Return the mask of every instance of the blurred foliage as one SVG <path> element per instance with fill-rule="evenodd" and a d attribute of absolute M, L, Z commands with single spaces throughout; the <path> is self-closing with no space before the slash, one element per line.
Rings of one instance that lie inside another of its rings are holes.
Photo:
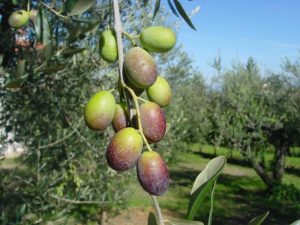
<path fill-rule="evenodd" d="M 209 143 L 219 146 L 226 146 L 233 149 L 238 149 L 250 163 L 261 178 L 269 188 L 281 182 L 284 173 L 285 161 L 285 156 L 289 153 L 289 149 L 293 146 L 299 145 L 299 128 L 300 124 L 299 103 L 299 82 L 295 81 L 299 78 L 296 74 L 298 62 L 292 63 L 287 60 L 281 74 L 261 74 L 259 69 L 253 58 L 249 58 L 247 64 L 237 63 L 229 70 L 223 71 L 220 65 L 221 61 L 216 58 L 214 62 L 213 66 L 218 72 L 217 82 L 216 88 L 211 90 L 209 94 L 212 108 L 209 111 L 208 117 L 211 125 L 208 137 L 210 138 Z M 265 153 L 271 150 L 275 153 L 271 167 L 266 164 Z"/>
<path fill-rule="evenodd" d="M 111 128 L 104 132 L 95 132 L 88 129 L 85 124 L 82 115 L 84 106 L 88 99 L 98 90 L 109 90 L 116 87 L 118 77 L 116 65 L 109 65 L 98 57 L 98 39 L 100 32 L 108 26 L 112 26 L 109 1 L 99 0 L 85 8 L 85 12 L 73 10 L 76 6 L 70 5 L 71 9 L 66 10 L 62 1 L 44 1 L 45 5 L 39 1 L 31 1 L 31 8 L 38 10 L 36 19 L 20 30 L 14 30 L 8 26 L 7 19 L 11 12 L 19 8 L 27 8 L 27 1 L 21 1 L 17 4 L 7 1 L 1 4 L 1 37 L 7 34 L 6 38 L 2 38 L 0 44 L 0 50 L 2 66 L 0 70 L 1 88 L 0 96 L 1 102 L 0 123 L 5 132 L 1 132 L 2 148 L 6 147 L 7 142 L 19 142 L 25 147 L 26 152 L 21 159 L 22 168 L 0 169 L 1 183 L 1 198 L 0 203 L 2 224 L 32 224 L 38 222 L 61 220 L 65 221 L 69 218 L 75 217 L 85 223 L 89 220 L 96 220 L 101 222 L 101 216 L 106 210 L 112 214 L 117 210 L 125 206 L 125 197 L 131 192 L 126 188 L 135 170 L 120 174 L 108 168 L 105 158 L 106 145 L 114 132 Z M 144 8 L 143 3 L 128 1 L 121 1 L 121 12 L 125 30 L 134 35 L 138 34 L 143 28 L 154 23 L 151 16 L 152 7 Z M 179 46 L 177 51 L 156 57 L 162 72 L 169 66 L 169 62 L 177 60 L 183 52 Z M 174 22 L 168 19 L 168 15 L 160 12 L 156 18 L 155 23 L 174 27 Z M 178 131 L 170 130 L 169 137 L 161 146 L 169 146 L 173 141 Z M 32 44 L 24 46 L 16 46 L 16 37 L 21 33 L 21 40 Z M 172 145 L 162 152 L 166 157 L 171 157 Z M 89 4 L 92 2 L 74 1 L 66 1 L 78 4 Z M 9 133 L 14 134 L 11 140 L 6 139 Z M 130 42 L 126 40 L 126 49 L 130 48 Z M 77 16 L 70 16 L 70 10 Z"/>

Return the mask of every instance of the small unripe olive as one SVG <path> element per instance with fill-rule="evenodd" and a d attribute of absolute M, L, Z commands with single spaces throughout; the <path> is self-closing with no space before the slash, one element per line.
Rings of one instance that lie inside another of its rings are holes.
<path fill-rule="evenodd" d="M 170 86 L 167 80 L 161 76 L 158 76 L 156 82 L 152 85 L 146 89 L 147 95 L 150 100 L 158 104 L 159 106 L 164 107 L 168 106 L 171 100 L 172 93 L 171 90 Z"/>
<path fill-rule="evenodd" d="M 163 53 L 168 51 L 173 48 L 176 43 L 176 36 L 174 32 L 170 29 L 166 27 L 160 26 L 151 26 L 153 27 L 148 27 L 146 28 L 141 32 L 140 39 L 142 46 L 147 50 L 151 52 L 158 53 Z"/>
<path fill-rule="evenodd" d="M 18 29 L 26 25 L 29 21 L 29 13 L 27 11 L 23 10 L 18 10 L 14 12 L 9 16 L 8 22 L 11 27 Z"/>
<path fill-rule="evenodd" d="M 89 128 L 90 128 L 94 130 L 103 130 L 107 128 L 111 123 L 115 114 L 116 106 L 115 98 L 114 97 L 110 92 L 106 91 L 100 91 L 91 97 L 86 106 L 84 111 L 84 115 L 85 121 Z"/>
<path fill-rule="evenodd" d="M 100 49 L 100 54 L 104 60 L 108 61 L 106 62 L 111 62 L 111 63 L 116 61 L 118 57 L 118 53 L 116 37 L 114 31 L 110 30 L 105 30 L 105 31 L 101 33 L 100 40 L 99 51 Z"/>

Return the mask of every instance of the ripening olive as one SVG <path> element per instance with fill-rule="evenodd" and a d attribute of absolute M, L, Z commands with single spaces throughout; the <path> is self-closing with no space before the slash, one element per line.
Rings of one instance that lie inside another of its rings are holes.
<path fill-rule="evenodd" d="M 168 187 L 169 183 L 169 174 L 167 166 L 163 159 L 157 152 L 153 151 L 149 152 L 144 152 L 138 160 L 137 167 L 137 175 L 140 183 L 144 190 L 153 195 L 159 196 L 163 194 L 164 194 Z"/>
<path fill-rule="evenodd" d="M 145 136 L 149 142 L 154 143 L 159 142 L 164 136 L 166 132 L 166 121 L 164 113 L 162 110 L 156 103 L 152 102 L 146 102 L 141 105 L 139 109 L 140 109 L 140 115 L 143 132 Z"/>
<path fill-rule="evenodd" d="M 124 65 L 127 77 L 130 83 L 139 88 L 146 88 L 153 84 L 156 81 L 158 73 L 157 70 L 156 63 L 154 59 L 148 52 L 143 49 L 139 47 L 134 47 L 128 51 L 125 57 L 125 63 Z"/>
<path fill-rule="evenodd" d="M 135 166 L 137 161 L 141 154 L 143 145 L 143 141 L 141 136 L 139 132 L 135 129 L 131 127 L 129 127 L 121 130 L 116 133 L 113 137 L 107 149 L 106 155 L 107 161 L 110 167 L 118 171 L 122 171 L 126 170 Z"/>

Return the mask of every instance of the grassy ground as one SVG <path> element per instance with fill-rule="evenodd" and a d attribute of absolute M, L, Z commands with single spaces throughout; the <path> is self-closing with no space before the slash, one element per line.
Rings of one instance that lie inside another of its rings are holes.
<path fill-rule="evenodd" d="M 232 225 L 241 225 L 246 224 L 254 217 L 268 210 L 270 214 L 265 224 L 268 225 L 288 225 L 293 221 L 300 218 L 300 203 L 285 201 L 284 197 L 279 201 L 271 201 L 264 191 L 265 187 L 254 171 L 245 162 L 242 157 L 236 150 L 232 152 L 233 157 L 227 164 L 222 174 L 219 178 L 217 187 L 215 191 L 215 206 L 213 224 Z M 190 191 L 194 180 L 198 174 L 205 166 L 213 156 L 214 150 L 211 146 L 207 146 L 191 145 L 192 152 L 177 154 L 177 160 L 170 164 L 170 177 L 171 179 L 169 191 L 163 196 L 158 198 L 164 213 L 171 217 L 184 218 L 186 214 Z M 141 188 L 136 179 L 128 189 L 133 190 L 129 201 L 129 206 L 128 211 L 124 211 L 116 220 L 109 221 L 106 225 L 125 225 L 146 224 L 147 215 L 152 206 L 151 200 L 147 194 Z M 8 159 L 0 162 L 0 169 L 8 170 L 12 168 L 24 170 L 20 165 L 17 159 Z M 295 173 L 286 173 L 284 180 L 284 184 L 294 184 L 300 192 L 300 176 Z M 198 219 L 206 223 L 209 210 L 209 201 L 206 201 L 200 211 Z M 300 167 L 300 158 L 294 157 L 288 157 L 287 166 L 299 171 Z M 218 155 L 229 155 L 229 151 L 221 147 L 217 152 Z M 272 159 L 270 154 L 267 158 Z"/>
<path fill-rule="evenodd" d="M 242 165 L 240 163 L 234 164 L 232 161 L 227 164 L 223 173 L 219 178 L 215 196 L 214 224 L 233 225 L 247 224 L 252 218 L 268 210 L 271 212 L 265 224 L 280 225 L 289 224 L 293 221 L 300 218 L 300 207 L 283 200 L 274 202 L 270 200 L 264 192 L 265 186 L 255 173 L 253 169 L 249 168 L 246 164 Z M 170 165 L 170 172 L 171 182 L 169 190 L 164 196 L 159 198 L 161 206 L 165 210 L 173 212 L 176 217 L 184 218 L 186 214 L 188 204 L 189 194 L 194 180 L 199 173 L 209 161 L 209 156 L 213 154 L 212 148 L 203 147 L 201 151 L 206 153 L 204 158 L 195 148 L 193 152 L 180 154 L 177 162 Z M 133 194 L 130 200 L 130 207 L 135 208 L 139 207 L 146 208 L 151 206 L 150 199 L 141 189 L 138 185 L 133 185 Z M 284 183 L 289 184 L 293 184 L 300 189 L 300 177 L 292 174 L 286 174 L 284 178 Z M 209 202 L 207 201 L 199 213 L 199 220 L 206 222 L 209 209 Z M 297 167 L 300 167 L 300 158 L 292 158 L 292 161 L 298 161 Z M 234 157 L 241 159 L 237 152 L 234 152 Z"/>

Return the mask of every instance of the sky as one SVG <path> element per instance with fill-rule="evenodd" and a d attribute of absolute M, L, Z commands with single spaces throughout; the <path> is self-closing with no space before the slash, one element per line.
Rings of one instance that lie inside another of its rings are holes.
<path fill-rule="evenodd" d="M 191 30 L 183 21 L 178 36 L 178 41 L 195 61 L 195 64 L 204 75 L 204 77 L 209 81 L 215 72 L 209 65 L 220 52 L 222 60 L 223 67 L 229 69 L 234 61 L 246 62 L 249 57 L 253 57 L 263 71 L 267 71 L 271 70 L 277 72 L 281 71 L 282 60 L 286 57 L 293 60 L 300 55 L 300 0 L 192 0 L 194 1 L 180 0 L 187 12 L 191 12 L 195 7 L 200 6 L 200 12 L 193 17 L 192 20 L 198 31 Z"/>

